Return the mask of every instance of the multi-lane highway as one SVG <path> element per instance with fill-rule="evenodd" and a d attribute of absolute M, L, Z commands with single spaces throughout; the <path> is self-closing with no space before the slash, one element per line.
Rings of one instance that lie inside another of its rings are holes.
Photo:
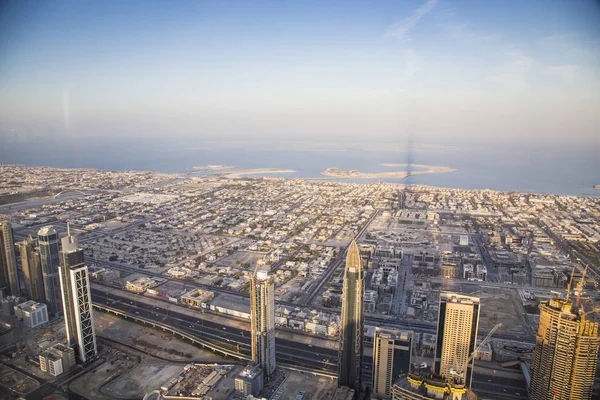
<path fill-rule="evenodd" d="M 212 321 L 199 311 L 197 318 L 186 314 L 172 311 L 157 305 L 133 301 L 128 298 L 92 289 L 93 302 L 99 304 L 105 304 L 125 312 L 177 328 L 207 340 L 230 346 L 233 349 L 246 354 L 250 354 L 250 331 L 222 324 Z M 333 371 L 331 365 L 337 365 L 337 351 L 330 348 L 317 347 L 300 340 L 294 341 L 278 338 L 276 342 L 277 355 L 281 360 L 314 368 L 329 370 Z"/>
<path fill-rule="evenodd" d="M 95 289 L 92 289 L 93 303 L 101 305 L 107 305 L 136 317 L 140 317 L 173 327 L 192 335 L 229 347 L 235 351 L 250 354 L 250 334 L 249 330 L 220 323 L 211 320 L 208 313 L 204 314 L 198 310 L 198 317 L 168 309 L 159 301 L 149 303 L 140 301 Z M 337 349 L 308 343 L 305 339 L 306 334 L 297 334 L 297 340 L 291 340 L 278 337 L 276 341 L 276 347 L 277 359 L 281 362 L 290 363 L 325 372 L 335 373 L 337 368 L 338 354 Z M 502 378 L 501 389 L 505 390 L 506 398 L 520 398 L 515 393 L 525 393 L 524 381 L 516 379 Z M 497 378 L 487 373 L 475 373 L 474 378 L 474 386 L 481 391 L 487 391 L 490 381 L 497 382 Z M 363 366 L 363 379 L 366 383 L 372 380 L 372 357 L 365 356 Z M 414 323 L 407 328 L 415 329 Z M 493 394 L 498 391 L 491 389 Z"/>

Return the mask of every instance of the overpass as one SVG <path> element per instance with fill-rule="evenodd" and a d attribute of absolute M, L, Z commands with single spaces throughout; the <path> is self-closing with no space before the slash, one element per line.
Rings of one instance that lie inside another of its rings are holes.
<path fill-rule="evenodd" d="M 244 361 L 250 361 L 252 358 L 240 352 L 233 351 L 188 333 L 183 330 L 137 315 L 103 304 L 93 303 L 93 307 L 99 310 L 110 313 L 148 325 L 170 332 L 174 335 L 198 345 L 213 352 L 224 356 L 238 359 Z M 334 378 L 337 376 L 334 372 L 296 365 L 281 360 L 277 360 L 278 364 L 287 369 L 325 377 Z"/>

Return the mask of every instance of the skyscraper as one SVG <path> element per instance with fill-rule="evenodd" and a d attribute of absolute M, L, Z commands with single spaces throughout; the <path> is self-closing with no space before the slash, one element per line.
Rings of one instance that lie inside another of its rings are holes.
<path fill-rule="evenodd" d="M 390 397 L 393 383 L 402 374 L 410 372 L 412 349 L 413 332 L 390 329 L 386 329 L 377 327 L 375 331 L 374 338 L 373 369 L 373 394 L 382 397 Z"/>
<path fill-rule="evenodd" d="M 77 239 L 69 234 L 62 239 L 62 251 L 60 255 L 60 267 L 59 272 L 67 339 L 69 345 L 75 345 L 76 353 L 80 362 L 84 362 L 97 354 L 97 349 L 94 326 L 88 269 L 85 265 L 83 249 L 79 248 Z"/>
<path fill-rule="evenodd" d="M 440 300 L 434 366 L 434 373 L 443 377 L 450 377 L 454 374 L 463 374 L 465 386 L 470 387 L 473 367 L 473 361 L 466 365 L 470 355 L 474 352 L 476 345 L 480 306 L 480 299 L 453 293 L 441 293 Z"/>
<path fill-rule="evenodd" d="M 60 313 L 62 309 L 61 295 L 59 279 L 59 240 L 58 235 L 53 226 L 47 226 L 40 229 L 38 233 L 38 239 L 41 267 L 44 284 L 46 302 L 49 313 L 54 314 Z"/>
<path fill-rule="evenodd" d="M 21 258 L 21 262 L 24 278 L 25 287 L 27 292 L 31 299 L 37 302 L 46 303 L 45 294 L 39 253 L 35 247 L 35 241 L 30 235 L 29 238 L 18 244 Z"/>
<path fill-rule="evenodd" d="M 14 243 L 12 228 L 10 222 L 6 221 L 0 221 L 0 289 L 4 289 L 4 293 L 10 292 L 11 295 L 16 296 L 20 296 L 20 291 Z"/>
<path fill-rule="evenodd" d="M 540 302 L 540 315 L 531 374 L 531 400 L 543 400 L 550 399 L 561 400 L 574 399 L 587 400 L 591 399 L 595 374 L 597 366 L 598 350 L 600 343 L 599 324 L 586 319 L 586 315 L 572 308 L 572 304 L 566 300 L 556 298 Z"/>
<path fill-rule="evenodd" d="M 274 298 L 274 280 L 270 272 L 270 266 L 257 264 L 255 271 L 251 278 L 250 294 L 251 298 L 251 320 L 252 360 L 263 370 L 265 382 L 268 382 L 276 368 L 275 343 L 275 317 L 274 313 L 275 309 Z"/>
<path fill-rule="evenodd" d="M 363 311 L 364 276 L 359 249 L 354 239 L 350 245 L 347 253 L 342 298 L 342 309 L 340 331 L 339 368 L 338 375 L 338 386 L 346 386 L 360 393 L 361 387 L 364 318 Z"/>

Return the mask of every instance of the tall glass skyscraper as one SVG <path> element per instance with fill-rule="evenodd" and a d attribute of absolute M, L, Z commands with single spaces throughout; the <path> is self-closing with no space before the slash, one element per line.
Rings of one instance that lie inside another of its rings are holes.
<path fill-rule="evenodd" d="M 38 235 L 38 239 L 40 258 L 40 262 L 44 284 L 46 303 L 48 307 L 48 313 L 55 314 L 62 312 L 62 303 L 61 299 L 59 277 L 58 273 L 59 261 L 59 240 L 58 235 L 53 226 L 46 226 L 39 230 Z"/>
<path fill-rule="evenodd" d="M 363 338 L 364 320 L 363 305 L 364 283 L 364 274 L 359 249 L 356 242 L 352 241 L 347 252 L 342 299 L 342 310 L 340 332 L 339 366 L 338 377 L 338 386 L 347 386 L 357 392 L 361 392 L 361 383 L 363 348 Z"/>
<path fill-rule="evenodd" d="M 39 253 L 35 247 L 35 241 L 30 235 L 27 239 L 19 243 L 18 245 L 21 257 L 21 262 L 24 278 L 25 287 L 28 295 L 36 302 L 46 303 L 42 272 L 41 269 Z"/>
<path fill-rule="evenodd" d="M 0 221 L 0 289 L 2 289 L 5 295 L 10 294 L 14 296 L 20 296 L 20 290 L 15 252 L 14 241 L 12 229 L 10 222 L 6 221 Z"/>

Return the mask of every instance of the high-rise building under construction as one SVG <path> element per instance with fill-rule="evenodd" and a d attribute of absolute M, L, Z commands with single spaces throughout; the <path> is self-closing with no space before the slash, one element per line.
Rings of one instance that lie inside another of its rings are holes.
<path fill-rule="evenodd" d="M 340 330 L 339 368 L 338 375 L 338 386 L 346 386 L 359 393 L 361 389 L 361 383 L 363 348 L 363 336 L 364 322 L 363 305 L 364 283 L 364 273 L 358 246 L 353 240 L 347 251 L 342 297 L 342 310 Z"/>
<path fill-rule="evenodd" d="M 250 297 L 251 295 L 251 333 L 252 359 L 263 371 L 265 382 L 268 382 L 276 368 L 275 341 L 275 324 L 274 283 L 274 279 L 270 272 L 270 267 L 263 264 L 257 266 L 251 278 Z"/>
<path fill-rule="evenodd" d="M 540 303 L 540 315 L 531 373 L 531 380 L 530 399 L 535 400 L 565 400 L 569 399 L 588 400 L 592 398 L 593 384 L 597 366 L 598 350 L 600 343 L 599 324 L 586 319 L 586 315 L 576 308 L 567 300 L 554 298 Z"/>

